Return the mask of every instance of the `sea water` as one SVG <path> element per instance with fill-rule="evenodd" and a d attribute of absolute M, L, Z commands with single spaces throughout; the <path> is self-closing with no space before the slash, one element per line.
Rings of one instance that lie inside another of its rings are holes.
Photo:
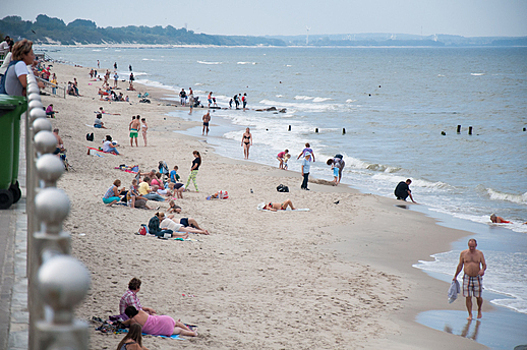
<path fill-rule="evenodd" d="M 242 159 L 241 137 L 246 127 L 250 127 L 254 142 L 249 154 L 252 161 L 277 166 L 276 154 L 287 148 L 293 156 L 289 164 L 289 170 L 300 170 L 300 163 L 295 159 L 307 141 L 314 150 L 316 161 L 311 168 L 312 176 L 333 179 L 325 160 L 340 152 L 346 161 L 342 182 L 364 192 L 393 197 L 393 190 L 398 182 L 411 177 L 413 198 L 422 205 L 418 209 L 443 221 L 445 225 L 468 230 L 478 239 L 478 247 L 486 254 L 488 266 L 484 286 L 502 296 L 491 301 L 521 313 L 527 313 L 527 224 L 527 168 L 527 97 L 527 48 L 173 48 L 161 49 L 61 48 L 50 56 L 94 68 L 100 59 L 100 75 L 117 61 L 121 80 L 129 77 L 128 65 L 132 65 L 137 83 L 170 89 L 165 97 L 167 102 L 179 101 L 178 91 L 191 87 L 207 107 L 207 93 L 212 90 L 220 107 L 226 107 L 234 94 L 247 93 L 249 110 L 213 110 L 209 143 L 214 144 L 221 155 Z M 460 251 L 466 248 L 466 239 L 453 243 L 453 251 L 435 253 L 433 262 L 416 262 L 415 267 L 437 274 L 447 280 L 451 279 L 458 261 Z M 175 108 L 170 115 L 200 122 L 204 111 L 196 108 L 192 116 Z M 512 221 L 512 224 L 492 225 L 488 219 L 491 212 Z M 253 111 L 269 107 L 286 108 L 285 113 Z M 190 134 L 201 135 L 201 127 L 188 130 Z"/>

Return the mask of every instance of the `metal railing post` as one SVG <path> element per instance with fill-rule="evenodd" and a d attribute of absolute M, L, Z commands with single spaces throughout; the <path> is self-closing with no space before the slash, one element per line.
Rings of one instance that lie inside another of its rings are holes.
<path fill-rule="evenodd" d="M 37 81 L 32 74 L 28 74 L 28 85 L 27 90 L 29 101 L 26 119 L 27 183 L 28 251 L 28 307 L 30 316 L 29 343 L 29 350 L 51 350 L 59 349 L 88 350 L 88 324 L 74 319 L 74 308 L 84 297 L 89 289 L 90 275 L 86 267 L 78 260 L 68 255 L 71 249 L 69 233 L 62 231 L 62 223 L 69 213 L 70 203 L 68 196 L 61 190 L 56 188 L 56 183 L 64 171 L 63 163 L 58 156 L 52 154 L 57 146 L 57 139 L 51 131 L 52 125 L 46 118 L 38 91 Z"/>

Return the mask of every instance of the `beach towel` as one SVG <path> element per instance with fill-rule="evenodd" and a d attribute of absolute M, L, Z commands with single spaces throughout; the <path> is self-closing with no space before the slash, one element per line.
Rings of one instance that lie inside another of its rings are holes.
<path fill-rule="evenodd" d="M 310 209 L 308 208 L 297 208 L 294 210 L 288 207 L 286 210 L 277 210 L 277 212 L 292 211 L 310 211 Z M 268 211 L 270 210 L 265 210 L 264 207 L 267 204 L 264 202 L 257 204 L 257 210 L 264 211 Z M 272 212 L 271 210 L 270 212 Z"/>
<path fill-rule="evenodd" d="M 461 291 L 460 284 L 457 280 L 453 280 L 450 287 L 448 291 L 448 299 L 449 303 L 452 303 L 457 299 L 458 295 Z"/>

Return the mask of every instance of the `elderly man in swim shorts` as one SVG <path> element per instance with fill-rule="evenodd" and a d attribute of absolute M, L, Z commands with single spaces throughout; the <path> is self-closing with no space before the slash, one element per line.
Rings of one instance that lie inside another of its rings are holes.
<path fill-rule="evenodd" d="M 463 294 L 466 298 L 466 305 L 469 316 L 468 316 L 467 320 L 472 320 L 472 297 L 476 297 L 478 309 L 477 319 L 483 318 L 481 310 L 483 302 L 483 298 L 481 297 L 482 291 L 482 278 L 487 267 L 483 253 L 476 249 L 477 243 L 475 239 L 470 239 L 468 242 L 469 249 L 462 251 L 460 255 L 460 259 L 453 280 L 456 280 L 458 275 L 464 267 L 463 286 Z"/>

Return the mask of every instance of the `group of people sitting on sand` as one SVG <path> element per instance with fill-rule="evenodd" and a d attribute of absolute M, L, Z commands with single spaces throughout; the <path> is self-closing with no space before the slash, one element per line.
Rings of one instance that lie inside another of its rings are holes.
<path fill-rule="evenodd" d="M 151 209 L 147 204 L 148 200 L 161 202 L 170 201 L 171 197 L 174 200 L 178 198 L 183 198 L 183 193 L 185 190 L 183 183 L 177 182 L 176 177 L 171 177 L 171 180 L 165 181 L 162 174 L 154 169 L 149 172 L 144 173 L 138 172 L 136 176 L 132 181 L 129 190 L 120 187 L 122 182 L 119 179 L 115 180 L 103 197 L 103 201 L 107 206 L 111 206 L 117 203 L 122 202 L 128 205 L 132 208 Z M 111 140 L 111 136 L 107 135 Z M 175 170 L 178 168 L 175 165 Z"/>
<path fill-rule="evenodd" d="M 99 88 L 98 93 L 101 101 L 125 102 L 129 102 L 129 96 L 124 96 L 122 92 L 116 93 L 118 92 L 114 91 L 118 89 L 117 84 L 117 79 L 116 79 L 113 87 L 109 85 L 110 71 L 106 69 L 106 72 L 104 76 L 104 80 L 101 88 Z M 92 69 L 89 74 L 93 81 L 98 81 L 103 80 L 97 75 L 97 71 Z M 113 76 L 117 76 L 117 72 Z"/>
<path fill-rule="evenodd" d="M 171 337 L 172 335 L 197 336 L 196 326 L 186 324 L 167 315 L 158 315 L 154 309 L 147 307 L 143 307 L 137 295 L 141 287 L 141 280 L 135 277 L 130 280 L 128 285 L 128 289 L 121 298 L 119 304 L 119 314 L 110 318 L 116 320 L 129 327 L 129 331 L 118 345 L 117 350 L 149 350 L 142 346 L 142 334 Z"/>

